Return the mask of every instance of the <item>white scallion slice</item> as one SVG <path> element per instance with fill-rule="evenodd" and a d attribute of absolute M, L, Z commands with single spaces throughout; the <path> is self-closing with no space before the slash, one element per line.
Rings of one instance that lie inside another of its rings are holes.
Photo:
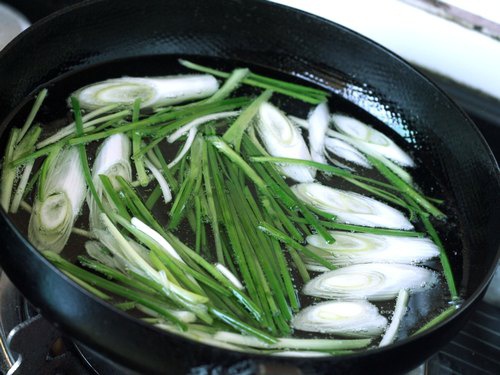
<path fill-rule="evenodd" d="M 332 117 L 333 122 L 339 131 L 363 143 L 367 147 L 394 161 L 403 166 L 407 166 L 411 167 L 415 166 L 413 159 L 390 139 L 382 133 L 354 118 L 338 114 L 334 114 Z"/>
<path fill-rule="evenodd" d="M 138 247 L 132 245 L 132 241 L 122 235 L 109 219 L 106 214 L 101 213 L 101 219 L 106 228 L 102 229 L 96 229 L 94 233 L 96 237 L 113 255 L 114 259 L 118 259 L 119 264 L 123 264 L 128 269 L 148 277 L 160 284 L 161 284 L 161 281 L 157 271 L 152 266 L 150 261 L 145 259 L 142 253 L 137 252 Z"/>
<path fill-rule="evenodd" d="M 197 319 L 195 314 L 189 311 L 181 310 L 174 310 L 166 307 L 162 307 L 167 311 L 181 321 L 185 323 L 194 323 Z M 161 315 L 154 311 L 140 304 L 137 304 L 136 307 L 139 310 L 152 317 L 162 319 Z"/>
<path fill-rule="evenodd" d="M 115 256 L 98 241 L 87 241 L 85 244 L 85 248 L 88 255 L 92 258 L 109 267 L 123 271 L 127 270 L 122 258 Z"/>
<path fill-rule="evenodd" d="M 124 77 L 115 79 L 111 79 L 86 86 L 80 89 L 73 94 L 79 101 L 82 109 L 92 110 L 112 104 L 132 105 L 136 99 L 141 99 L 141 108 L 145 108 L 176 104 L 192 100 L 208 97 L 217 91 L 219 87 L 217 80 L 212 75 L 181 75 L 179 76 L 153 77 L 149 78 Z"/>
<path fill-rule="evenodd" d="M 23 172 L 19 181 L 18 186 L 11 203 L 10 212 L 13 213 L 17 213 L 27 185 L 34 165 L 34 160 L 27 162 L 24 168 Z"/>
<path fill-rule="evenodd" d="M 110 136 L 103 142 L 98 151 L 93 167 L 93 172 L 92 179 L 98 195 L 101 199 L 105 210 L 115 210 L 114 204 L 105 198 L 104 190 L 99 175 L 107 175 L 115 186 L 117 176 L 121 176 L 127 181 L 131 181 L 132 177 L 132 173 L 130 161 L 130 156 L 131 150 L 130 139 L 125 135 L 120 133 Z M 103 225 L 100 221 L 100 210 L 92 195 L 88 194 L 87 199 L 89 210 L 89 222 L 91 230 L 102 229 Z"/>
<path fill-rule="evenodd" d="M 182 148 L 177 155 L 174 160 L 170 162 L 167 166 L 169 167 L 167 168 L 173 168 L 176 164 L 182 160 L 182 159 L 190 149 L 195 139 L 197 133 L 197 129 L 198 128 L 194 127 L 188 131 L 188 136 Z"/>
<path fill-rule="evenodd" d="M 325 149 L 325 141 L 326 133 L 330 120 L 330 114 L 327 103 L 325 102 L 315 107 L 308 117 L 309 141 L 310 151 L 312 160 L 321 163 L 326 164 L 326 160 L 324 155 Z"/>
<path fill-rule="evenodd" d="M 311 156 L 305 141 L 299 131 L 281 111 L 271 104 L 265 102 L 260 105 L 257 125 L 257 129 L 266 149 L 270 155 L 277 157 L 283 157 L 296 158 L 306 160 L 311 160 Z M 315 173 L 315 169 L 308 167 L 296 165 L 281 165 L 281 170 L 285 175 L 299 182 L 309 182 L 314 180 Z"/>
<path fill-rule="evenodd" d="M 163 286 L 166 294 L 173 293 L 187 302 L 191 304 L 203 304 L 208 302 L 208 298 L 204 296 L 194 293 L 175 284 L 168 279 L 164 270 L 157 271 L 141 254 L 138 250 L 138 246 L 133 244 L 127 240 L 111 221 L 105 213 L 101 213 L 101 220 L 108 231 L 98 231 L 97 233 L 100 241 L 104 244 L 116 255 L 122 257 L 127 264 L 128 268 L 137 272 Z M 110 235 L 115 244 L 107 244 L 105 239 Z M 105 234 L 104 238 L 101 234 Z M 205 306 L 202 307 L 206 310 Z"/>
<path fill-rule="evenodd" d="M 391 322 L 382 339 L 379 344 L 380 347 L 388 345 L 392 343 L 396 338 L 397 333 L 402 319 L 407 311 L 407 307 L 408 303 L 409 295 L 408 291 L 403 289 L 399 293 L 396 302 L 395 310 L 394 311 Z"/>
<path fill-rule="evenodd" d="M 332 129 L 327 129 L 327 135 L 344 141 L 348 143 L 363 153 L 363 154 L 371 156 L 375 158 L 383 164 L 390 169 L 401 178 L 409 184 L 413 184 L 413 180 L 411 175 L 402 167 L 392 161 L 372 148 L 368 146 L 363 142 L 359 140 L 336 131 Z"/>
<path fill-rule="evenodd" d="M 381 227 L 395 229 L 413 229 L 413 225 L 408 220 L 401 212 L 381 202 L 357 193 L 332 188 L 316 183 L 303 183 L 292 186 L 292 189 L 298 198 L 304 202 L 322 211 L 335 215 L 338 221 L 344 223 L 360 225 L 371 227 Z"/>
<path fill-rule="evenodd" d="M 245 288 L 242 284 L 234 274 L 228 269 L 223 265 L 219 263 L 218 263 L 214 266 L 238 289 L 242 290 Z"/>
<path fill-rule="evenodd" d="M 165 203 L 169 203 L 172 199 L 172 195 L 171 190 L 166 180 L 163 175 L 158 168 L 156 168 L 152 162 L 145 158 L 144 163 L 145 161 L 145 166 L 150 170 L 157 181 L 161 189 L 164 200 Z"/>
<path fill-rule="evenodd" d="M 174 142 L 193 128 L 196 128 L 205 123 L 218 120 L 225 118 L 234 117 L 238 116 L 242 111 L 230 111 L 228 112 L 221 112 L 212 114 L 205 116 L 200 117 L 196 119 L 181 127 L 167 137 L 167 141 L 170 143 Z"/>
<path fill-rule="evenodd" d="M 131 220 L 131 224 L 136 228 L 153 239 L 154 241 L 158 243 L 163 250 L 170 255 L 181 262 L 184 263 L 183 259 L 179 255 L 169 242 L 159 233 L 134 216 Z"/>
<path fill-rule="evenodd" d="M 300 311 L 292 320 L 292 324 L 295 329 L 303 331 L 334 334 L 353 338 L 376 337 L 383 333 L 387 325 L 387 319 L 379 314 L 377 307 L 366 301 L 327 301 L 310 306 Z"/>
<path fill-rule="evenodd" d="M 278 338 L 276 344 L 269 344 L 264 342 L 253 336 L 247 336 L 231 332 L 219 331 L 213 337 L 215 340 L 232 344 L 263 349 L 287 349 L 310 350 L 340 350 L 357 349 L 365 347 L 370 344 L 371 340 L 369 339 L 350 339 L 346 340 L 342 339 L 307 339 L 285 338 Z"/>
<path fill-rule="evenodd" d="M 406 289 L 414 293 L 420 292 L 429 288 L 438 283 L 438 277 L 436 273 L 428 269 L 416 266 L 403 264 L 373 263 L 367 264 L 359 264 L 345 267 L 324 273 L 307 282 L 303 289 L 304 294 L 321 298 L 350 300 L 365 299 L 376 301 L 390 300 L 396 297 L 401 289 Z"/>
<path fill-rule="evenodd" d="M 60 129 L 54 134 L 45 139 L 37 144 L 35 148 L 40 149 L 54 143 L 65 137 L 76 133 L 76 127 L 75 122 L 71 122 L 70 124 Z M 116 110 L 119 106 L 119 104 L 113 104 L 106 106 L 102 107 L 94 111 L 88 113 L 82 117 L 83 126 L 84 132 L 91 126 L 95 125 L 95 122 L 91 123 L 90 120 L 112 111 Z M 103 120 L 109 118 L 109 116 L 104 116 L 99 120 Z M 130 115 L 130 110 L 125 111 Z M 125 112 L 122 113 L 125 115 Z"/>
<path fill-rule="evenodd" d="M 357 233 L 337 231 L 330 231 L 331 235 L 335 238 L 335 243 L 328 243 L 318 234 L 311 235 L 306 238 L 308 244 L 308 248 L 332 264 L 339 266 L 344 266 L 353 264 L 372 263 L 401 263 L 406 264 L 419 263 L 435 257 L 439 257 L 439 248 L 428 238 L 390 236 L 366 233 Z M 307 258 L 306 265 L 316 266 L 314 270 L 324 272 L 329 270 Z"/>
<path fill-rule="evenodd" d="M 287 350 L 283 351 L 275 352 L 271 353 L 272 356 L 285 357 L 300 357 L 307 358 L 322 357 L 326 357 L 331 356 L 331 354 L 327 352 L 313 351 L 298 351 Z"/>
<path fill-rule="evenodd" d="M 68 148 L 59 152 L 48 167 L 44 185 L 39 187 L 39 193 L 35 200 L 29 224 L 28 237 L 35 247 L 41 251 L 49 250 L 58 253 L 63 249 L 70 235 L 72 228 L 84 201 L 87 188 L 77 148 Z"/>
<path fill-rule="evenodd" d="M 308 120 L 297 117 L 292 115 L 288 115 L 288 118 L 298 127 L 308 130 L 310 126 Z"/>
<path fill-rule="evenodd" d="M 365 168 L 373 168 L 369 162 L 364 155 L 355 148 L 346 142 L 339 139 L 331 137 L 327 137 L 325 140 L 325 146 L 326 150 L 350 162 L 361 166 Z"/>

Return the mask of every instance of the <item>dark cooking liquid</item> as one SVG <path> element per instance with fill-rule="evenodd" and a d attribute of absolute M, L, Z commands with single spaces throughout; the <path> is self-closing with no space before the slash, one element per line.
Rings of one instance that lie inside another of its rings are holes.
<path fill-rule="evenodd" d="M 424 153 L 427 148 L 425 138 L 416 131 L 414 125 L 401 118 L 399 114 L 393 112 L 394 122 L 389 121 L 385 124 L 377 120 L 355 103 L 365 103 L 367 99 L 374 100 L 374 93 L 361 85 L 356 96 L 348 95 L 332 95 L 329 105 L 331 111 L 346 113 L 374 126 L 397 142 L 403 149 L 408 150 L 408 145 L 392 128 L 407 136 L 417 153 L 413 155 L 418 165 L 411 173 L 426 195 L 447 200 L 442 210 L 449 216 L 447 222 L 434 222 L 443 241 L 452 265 L 457 287 L 462 283 L 462 245 L 452 206 L 453 201 L 441 187 L 432 172 L 434 160 Z M 65 102 L 70 93 L 87 84 L 111 78 L 126 76 L 157 76 L 191 72 L 179 65 L 176 57 L 157 56 L 123 60 L 96 66 L 68 75 L 63 76 L 47 84 L 49 94 L 35 121 L 45 124 L 41 140 L 73 120 Z M 449 297 L 444 277 L 439 285 L 426 292 L 411 295 L 409 302 L 409 310 L 401 325 L 399 337 L 405 337 L 448 306 Z M 292 77 L 245 63 L 237 63 L 196 57 L 196 62 L 228 71 L 234 67 L 241 66 L 251 67 L 252 71 L 291 81 L 297 81 L 296 77 Z M 280 95 L 274 95 L 272 101 L 286 112 L 302 118 L 306 117 L 312 106 Z M 73 234 L 62 255 L 72 260 L 84 252 L 83 246 L 85 238 Z M 338 188 L 364 193 L 355 187 L 337 178 L 327 178 L 318 173 L 319 182 Z M 28 99 L 12 116 L 14 126 L 21 127 L 32 105 L 32 99 Z M 395 300 L 376 304 L 382 314 L 390 320 L 394 308 Z M 13 220 L 26 234 L 29 216 L 25 211 L 13 216 Z M 168 218 L 167 209 L 158 201 L 154 211 L 160 222 L 166 223 Z M 88 210 L 85 204 L 83 211 L 76 224 L 80 228 L 87 228 Z M 439 258 L 425 263 L 429 267 L 441 273 Z M 191 236 L 181 230 L 177 234 L 189 245 L 193 245 Z M 311 297 L 301 296 L 301 304 L 305 306 L 320 300 Z M 169 150 L 165 149 L 166 160 L 172 160 L 177 150 L 171 146 Z M 251 88 L 244 87 L 239 89 L 239 93 L 252 94 L 258 92 Z M 89 158 L 92 159 L 97 145 L 88 145 Z M 295 332 L 298 337 L 312 337 L 318 335 L 300 332 Z M 366 176 L 378 178 L 376 172 L 368 170 Z M 294 275 L 297 289 L 301 289 L 298 275 Z M 303 75 L 320 79 L 320 75 L 311 73 Z M 152 190 L 147 188 L 142 192 L 146 198 Z M 416 230 L 424 231 L 420 223 L 415 223 Z M 387 107 L 387 113 L 391 113 L 389 104 Z M 210 230 L 206 231 L 210 239 Z"/>

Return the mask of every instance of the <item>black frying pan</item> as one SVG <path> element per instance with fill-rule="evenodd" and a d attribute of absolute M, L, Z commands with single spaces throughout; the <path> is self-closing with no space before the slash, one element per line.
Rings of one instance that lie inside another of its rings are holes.
<path fill-rule="evenodd" d="M 415 367 L 446 343 L 463 325 L 486 287 L 498 259 L 500 216 L 500 185 L 498 168 L 486 144 L 473 124 L 440 90 L 407 64 L 381 47 L 340 26 L 294 10 L 261 1 L 225 0 L 142 1 L 122 0 L 91 1 L 63 11 L 41 21 L 19 37 L 0 54 L 0 111 L 2 147 L 6 141 L 8 114 L 38 87 L 55 78 L 93 65 L 134 56 L 169 55 L 190 55 L 215 57 L 248 63 L 284 73 L 303 76 L 322 85 L 386 123 L 412 143 L 416 156 L 425 163 L 430 174 L 436 176 L 456 210 L 460 243 L 452 260 L 465 301 L 457 313 L 429 331 L 386 348 L 341 357 L 324 359 L 274 358 L 237 353 L 193 342 L 153 328 L 93 297 L 72 282 L 41 257 L 6 216 L 4 212 L 0 213 L 2 240 L 0 263 L 11 280 L 45 317 L 54 322 L 66 333 L 109 356 L 144 373 L 186 373 L 193 367 L 211 364 L 227 366 L 246 359 L 251 364 L 281 361 L 306 373 L 398 373 Z"/>

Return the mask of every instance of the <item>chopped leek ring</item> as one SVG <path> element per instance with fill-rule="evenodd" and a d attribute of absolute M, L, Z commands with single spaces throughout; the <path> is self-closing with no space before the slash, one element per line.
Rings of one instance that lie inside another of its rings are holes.
<path fill-rule="evenodd" d="M 331 231 L 331 235 L 337 240 L 333 243 L 328 243 L 318 234 L 311 235 L 306 238 L 309 249 L 331 263 L 338 266 L 344 266 L 353 264 L 370 263 L 402 263 L 406 264 L 419 263 L 435 257 L 439 257 L 439 249 L 433 241 L 428 238 L 408 237 L 400 237 L 366 233 L 355 233 L 339 231 Z M 313 259 L 307 259 L 306 263 L 315 267 L 314 270 L 323 272 L 329 270 L 324 267 L 314 263 Z"/>
<path fill-rule="evenodd" d="M 395 339 L 402 320 L 407 311 L 407 307 L 409 296 L 409 294 L 407 290 L 402 289 L 399 293 L 396 302 L 396 304 L 392 319 L 392 320 L 382 339 L 379 344 L 380 347 L 388 345 L 392 343 Z"/>
<path fill-rule="evenodd" d="M 334 114 L 332 117 L 333 122 L 339 131 L 355 139 L 368 148 L 390 159 L 403 166 L 415 167 L 413 159 L 390 139 L 387 136 L 371 127 L 354 118 L 338 114 Z"/>
<path fill-rule="evenodd" d="M 97 193 L 101 200 L 106 211 L 115 209 L 114 204 L 107 200 L 101 180 L 99 176 L 104 175 L 109 176 L 113 185 L 117 190 L 116 176 L 122 176 L 126 181 L 131 181 L 132 177 L 130 158 L 131 149 L 130 140 L 126 135 L 119 133 L 108 137 L 102 144 L 99 149 L 93 166 L 92 179 Z M 89 217 L 89 222 L 91 230 L 100 229 L 104 227 L 100 219 L 100 211 L 96 201 L 90 193 L 87 198 L 90 212 Z"/>
<path fill-rule="evenodd" d="M 219 263 L 218 262 L 215 266 L 221 273 L 225 277 L 238 289 L 243 291 L 244 287 L 238 278 L 228 269 L 223 265 Z"/>
<path fill-rule="evenodd" d="M 326 352 L 314 351 L 298 351 L 287 350 L 283 351 L 269 353 L 274 356 L 295 357 L 304 357 L 308 358 L 321 357 L 326 357 L 331 356 L 331 353 Z"/>
<path fill-rule="evenodd" d="M 257 129 L 266 149 L 270 155 L 277 157 L 290 157 L 311 160 L 311 155 L 304 139 L 299 131 L 281 111 L 271 104 L 265 102 L 260 105 L 257 125 Z M 315 173 L 315 169 L 309 167 L 296 165 L 283 165 L 279 167 L 285 175 L 299 182 L 310 182 L 314 180 Z"/>
<path fill-rule="evenodd" d="M 352 192 L 335 189 L 316 183 L 305 183 L 292 186 L 293 191 L 299 199 L 312 206 L 322 211 L 335 215 L 338 222 L 374 227 L 379 227 L 395 229 L 413 229 L 413 225 L 408 220 L 401 212 L 377 200 Z"/>
<path fill-rule="evenodd" d="M 314 161 L 325 164 L 327 163 L 324 155 L 325 149 L 325 141 L 326 133 L 330 120 L 330 114 L 327 103 L 325 102 L 315 107 L 308 117 L 309 141 L 311 157 Z"/>
<path fill-rule="evenodd" d="M 303 331 L 312 332 L 327 333 L 356 338 L 373 337 L 379 336 L 385 329 L 387 325 L 387 319 L 379 314 L 377 307 L 366 301 L 329 301 L 316 304 L 308 307 L 300 311 L 292 320 L 292 324 L 295 329 Z"/>
<path fill-rule="evenodd" d="M 112 104 L 132 105 L 136 99 L 141 99 L 141 108 L 148 108 L 176 104 L 191 100 L 204 98 L 212 95 L 218 90 L 219 85 L 216 79 L 210 75 L 183 75 L 179 76 L 154 77 L 148 78 L 125 77 L 103 81 L 86 86 L 75 92 L 72 96 L 76 96 L 80 103 L 82 109 L 93 110 Z"/>
<path fill-rule="evenodd" d="M 29 239 L 38 250 L 43 251 L 49 250 L 58 253 L 63 249 L 70 235 L 72 228 L 84 201 L 87 188 L 77 148 L 71 148 L 60 151 L 47 167 L 47 173 L 43 184 L 39 188 L 39 193 L 35 200 L 29 224 L 28 235 Z"/>
<path fill-rule="evenodd" d="M 145 162 L 145 166 L 151 171 L 153 175 L 156 179 L 161 189 L 164 199 L 164 203 L 169 203 L 172 199 L 172 195 L 171 190 L 165 178 L 158 168 L 156 168 L 153 163 L 148 160 L 150 159 L 145 159 L 144 162 Z"/>
<path fill-rule="evenodd" d="M 369 162 L 365 156 L 354 147 L 346 142 L 339 139 L 331 137 L 327 137 L 324 142 L 326 150 L 350 162 L 361 166 L 367 168 L 373 168 Z"/>
<path fill-rule="evenodd" d="M 136 228 L 153 239 L 153 240 L 157 242 L 164 251 L 171 256 L 181 262 L 184 263 L 183 259 L 179 255 L 169 242 L 159 233 L 134 216 L 131 220 L 131 224 Z"/>
<path fill-rule="evenodd" d="M 181 161 L 190 149 L 192 145 L 193 144 L 197 133 L 197 129 L 196 127 L 192 127 L 188 132 L 188 136 L 181 150 L 175 158 L 175 159 L 170 162 L 167 166 L 169 169 L 174 167 L 175 165 Z"/>
<path fill-rule="evenodd" d="M 200 117 L 196 119 L 181 127 L 167 137 L 167 141 L 170 143 L 174 142 L 193 128 L 197 128 L 201 125 L 209 122 L 231 117 L 235 117 L 239 115 L 241 111 L 229 111 L 225 112 L 214 113 L 206 116 Z"/>
<path fill-rule="evenodd" d="M 411 265 L 401 264 L 372 263 L 368 264 L 359 264 L 345 267 L 324 273 L 311 280 L 303 287 L 303 294 L 322 298 L 351 300 L 366 299 L 373 301 L 378 301 L 389 300 L 395 298 L 401 289 L 406 289 L 414 293 L 420 292 L 430 288 L 438 283 L 438 277 L 436 273 L 428 269 Z"/>

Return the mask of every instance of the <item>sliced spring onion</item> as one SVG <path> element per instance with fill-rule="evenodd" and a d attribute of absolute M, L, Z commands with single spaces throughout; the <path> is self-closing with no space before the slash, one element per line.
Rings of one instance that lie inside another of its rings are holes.
<path fill-rule="evenodd" d="M 402 263 L 406 264 L 419 263 L 435 257 L 439 257 L 439 249 L 433 241 L 428 238 L 408 237 L 401 237 L 385 235 L 365 233 L 357 233 L 338 231 L 330 232 L 336 241 L 333 243 L 328 243 L 318 234 L 311 235 L 306 238 L 310 250 L 335 265 L 342 266 L 365 263 Z M 307 259 L 308 268 L 313 270 L 323 272 L 328 269 L 316 263 L 311 259 Z"/>
<path fill-rule="evenodd" d="M 12 162 L 25 155 L 34 153 L 35 145 L 41 132 L 41 126 L 34 126 L 26 132 L 21 140 L 21 131 L 17 128 L 13 128 L 10 133 L 5 154 L 3 161 L 0 183 L 0 202 L 5 211 L 8 212 L 10 207 L 11 212 L 16 213 L 28 182 L 29 177 L 33 166 L 34 161 L 28 161 L 24 167 L 11 165 Z M 19 179 L 12 204 L 11 199 L 16 179 Z M 28 119 L 25 125 L 31 123 Z M 21 179 L 18 178 L 22 172 Z"/>
<path fill-rule="evenodd" d="M 413 225 L 408 220 L 401 212 L 381 202 L 357 193 L 332 188 L 316 183 L 303 183 L 292 186 L 292 189 L 296 196 L 304 202 L 322 211 L 335 215 L 338 222 L 375 227 L 379 227 L 397 229 L 413 229 Z"/>
<path fill-rule="evenodd" d="M 109 177 L 116 191 L 118 187 L 115 177 L 120 176 L 130 182 L 132 178 L 132 173 L 130 159 L 130 153 L 131 149 L 130 140 L 125 134 L 115 134 L 109 137 L 103 142 L 98 151 L 93 167 L 92 176 L 92 180 L 96 190 L 97 194 L 103 205 L 105 210 L 114 210 L 115 206 L 112 202 L 105 198 L 104 189 L 102 182 L 99 176 L 104 175 Z M 89 217 L 89 222 L 91 230 L 103 228 L 100 218 L 100 210 L 96 201 L 93 196 L 89 193 L 87 200 L 90 212 Z"/>
<path fill-rule="evenodd" d="M 397 297 L 396 304 L 393 314 L 391 322 L 379 344 L 380 347 L 385 346 L 391 344 L 395 340 L 402 318 L 406 314 L 409 296 L 409 294 L 407 290 L 402 289 L 399 293 Z"/>
<path fill-rule="evenodd" d="M 72 135 L 76 133 L 76 125 L 74 121 L 68 125 L 60 129 L 54 134 L 46 138 L 37 144 L 35 148 L 40 149 L 56 142 L 68 136 Z M 105 106 L 88 113 L 82 117 L 83 129 L 86 129 L 95 124 L 95 122 L 89 124 L 89 121 L 102 115 L 115 110 L 121 105 L 118 104 L 110 104 L 112 105 Z M 128 109 L 127 111 L 122 113 L 123 115 L 131 113 Z M 102 119 L 107 122 L 108 117 L 104 116 Z"/>
<path fill-rule="evenodd" d="M 166 288 L 170 288 L 170 283 L 168 280 L 164 283 L 158 271 L 152 267 L 149 261 L 145 260 L 143 255 L 137 251 L 137 248 L 133 246 L 130 242 L 118 229 L 111 221 L 105 213 L 101 213 L 100 216 L 106 230 L 96 230 L 95 233 L 100 242 L 106 246 L 113 254 L 113 255 L 123 259 L 129 269 L 143 275 L 160 284 L 164 284 Z"/>
<path fill-rule="evenodd" d="M 327 352 L 313 351 L 298 351 L 287 350 L 283 351 L 279 351 L 270 353 L 268 353 L 274 356 L 295 357 L 313 358 L 316 357 L 324 357 L 331 356 L 331 353 Z"/>
<path fill-rule="evenodd" d="M 270 155 L 277 157 L 291 157 L 308 160 L 312 159 L 305 141 L 298 130 L 282 112 L 271 104 L 267 103 L 262 103 L 259 110 L 259 115 L 257 125 L 257 129 L 266 149 Z M 309 167 L 296 165 L 283 165 L 279 167 L 285 175 L 299 182 L 310 182 L 314 180 L 315 170 Z"/>
<path fill-rule="evenodd" d="M 81 228 L 73 227 L 71 231 L 72 233 L 82 237 L 85 237 L 87 239 L 94 239 L 95 237 L 92 233 L 88 231 Z M 31 215 L 32 211 L 32 206 L 30 205 L 25 201 L 21 200 L 19 207 L 20 208 L 26 212 Z"/>
<path fill-rule="evenodd" d="M 313 104 L 318 104 L 327 100 L 329 93 L 321 90 L 289 82 L 283 81 L 249 72 L 249 74 L 241 81 L 245 84 L 261 88 L 270 90 Z M 202 66 L 186 60 L 179 59 L 180 64 L 190 69 L 206 73 L 212 74 L 219 77 L 228 78 L 231 74 L 225 72 L 216 70 L 208 67 Z"/>
<path fill-rule="evenodd" d="M 10 213 L 17 213 L 18 209 L 23 197 L 34 165 L 34 160 L 28 161 L 24 167 L 24 169 L 20 179 L 18 183 L 17 189 L 13 197 L 10 209 Z"/>
<path fill-rule="evenodd" d="M 5 211 L 9 211 L 10 204 L 10 212 L 17 213 L 20 204 L 25 193 L 34 164 L 34 160 L 27 161 L 24 167 L 19 166 L 15 167 L 9 164 L 16 159 L 23 155 L 32 154 L 35 150 L 35 145 L 42 130 L 40 126 L 30 127 L 47 93 L 46 88 L 40 92 L 30 113 L 22 129 L 14 128 L 10 132 L 5 155 L 3 161 L 0 183 L 0 202 Z M 16 179 L 18 179 L 18 183 L 11 203 L 10 203 L 14 185 Z"/>
<path fill-rule="evenodd" d="M 37 96 L 34 104 L 24 124 L 19 133 L 17 141 L 18 145 L 23 138 L 31 126 L 35 118 L 47 95 L 48 91 L 45 87 L 44 89 L 43 89 L 39 92 Z"/>
<path fill-rule="evenodd" d="M 17 128 L 13 128 L 10 133 L 7 144 L 5 153 L 2 164 L 1 184 L 0 199 L 1 205 L 5 212 L 9 211 L 13 187 L 16 175 L 16 169 L 7 165 L 12 161 L 14 155 L 15 147 L 18 135 L 20 130 Z"/>
<path fill-rule="evenodd" d="M 411 185 L 413 182 L 413 178 L 405 169 L 384 156 L 375 150 L 366 145 L 362 142 L 357 139 L 353 138 L 342 133 L 336 131 L 332 129 L 327 129 L 327 135 L 344 141 L 351 145 L 360 151 L 366 156 L 371 156 L 379 161 L 383 164 L 390 169 L 402 179 Z"/>
<path fill-rule="evenodd" d="M 195 139 L 197 133 L 197 129 L 198 128 L 194 127 L 188 131 L 188 136 L 182 148 L 175 158 L 175 159 L 171 161 L 168 165 L 169 169 L 174 167 L 177 163 L 181 161 L 182 159 L 190 149 Z"/>
<path fill-rule="evenodd" d="M 387 319 L 379 314 L 377 307 L 366 301 L 327 301 L 310 306 L 300 311 L 292 320 L 292 324 L 295 329 L 303 331 L 335 334 L 343 336 L 356 338 L 375 337 L 379 336 L 385 329 L 387 325 Z"/>
<path fill-rule="evenodd" d="M 171 190 L 165 178 L 162 174 L 159 169 L 154 166 L 152 162 L 149 161 L 149 159 L 145 159 L 144 162 L 146 167 L 151 171 L 153 175 L 156 179 L 157 180 L 162 192 L 164 200 L 165 203 L 169 203 L 172 199 L 172 195 Z"/>
<path fill-rule="evenodd" d="M 292 115 L 288 115 L 288 117 L 296 126 L 304 129 L 309 130 L 310 125 L 308 121 L 308 120 L 298 117 Z"/>
<path fill-rule="evenodd" d="M 136 228 L 142 232 L 150 237 L 159 244 L 164 251 L 173 257 L 181 262 L 184 262 L 177 252 L 163 236 L 159 233 L 134 216 L 131 220 L 131 224 Z"/>
<path fill-rule="evenodd" d="M 151 262 L 144 255 L 141 250 L 138 253 L 139 248 L 132 245 L 132 241 L 125 238 L 121 244 L 108 230 L 102 229 L 97 229 L 93 232 L 99 242 L 97 242 L 86 249 L 89 256 L 97 260 L 104 260 L 108 255 L 106 250 L 108 250 L 112 259 L 117 261 L 102 262 L 110 267 L 117 266 L 115 268 L 123 271 L 126 269 L 131 270 L 137 273 L 142 273 L 139 267 L 135 265 L 139 262 L 131 261 L 131 257 L 127 255 L 127 252 L 133 252 L 134 257 L 139 257 L 141 262 L 145 263 L 149 266 L 151 266 Z M 154 281 L 158 282 L 159 278 Z M 98 247 L 100 243 L 100 250 Z"/>
<path fill-rule="evenodd" d="M 181 310 L 169 310 L 170 313 L 182 322 L 187 323 L 192 323 L 196 321 L 197 320 L 196 315 L 189 311 Z M 144 306 L 140 304 L 136 304 L 135 307 L 139 310 L 150 316 L 158 318 L 159 318 L 163 317 L 159 313 Z"/>
<path fill-rule="evenodd" d="M 273 91 L 267 90 L 262 93 L 255 99 L 243 110 L 239 116 L 231 125 L 224 134 L 222 138 L 225 142 L 234 146 L 237 151 L 239 151 L 241 142 L 243 135 L 247 129 L 249 129 L 258 113 L 262 103 L 266 102 L 272 97 Z"/>
<path fill-rule="evenodd" d="M 129 105 L 133 104 L 136 99 L 140 98 L 141 102 L 141 108 L 155 107 L 175 104 L 183 102 L 207 97 L 215 93 L 219 87 L 217 80 L 212 75 L 182 75 L 180 76 L 174 76 L 143 78 L 125 77 L 103 81 L 86 86 L 77 91 L 72 95 L 77 97 L 83 109 L 94 110 L 112 104 L 120 104 Z"/>
<path fill-rule="evenodd" d="M 100 242 L 96 241 L 87 241 L 85 244 L 85 248 L 87 253 L 90 257 L 111 268 L 123 271 L 125 270 L 125 265 L 121 258 L 113 256 L 113 254 L 103 246 Z"/>
<path fill-rule="evenodd" d="M 411 265 L 401 264 L 372 263 L 368 264 L 360 264 L 348 266 L 324 273 L 311 280 L 303 287 L 303 294 L 317 297 L 331 299 L 343 299 L 347 300 L 366 299 L 373 301 L 378 301 L 389 300 L 395 298 L 401 289 L 406 289 L 414 293 L 422 291 L 432 287 L 438 283 L 438 276 L 435 272 L 428 269 Z"/>
<path fill-rule="evenodd" d="M 353 339 L 349 340 L 329 339 L 306 339 L 284 338 L 278 338 L 276 343 L 266 343 L 252 336 L 247 336 L 231 332 L 219 331 L 213 337 L 214 340 L 233 344 L 237 345 L 246 346 L 263 349 L 288 349 L 311 350 L 340 350 L 357 349 L 365 347 L 369 345 L 371 341 L 370 339 Z"/>
<path fill-rule="evenodd" d="M 58 253 L 63 249 L 70 235 L 72 228 L 84 201 L 87 188 L 77 148 L 69 148 L 61 151 L 43 168 L 47 168 L 45 178 L 40 181 L 39 192 L 35 200 L 29 224 L 28 235 L 31 242 L 41 251 L 49 250 Z"/>
<path fill-rule="evenodd" d="M 219 263 L 218 262 L 215 266 L 221 273 L 225 277 L 238 289 L 243 291 L 244 287 L 242 284 L 234 274 L 223 265 Z"/>
<path fill-rule="evenodd" d="M 357 140 L 367 147 L 403 166 L 407 166 L 411 167 L 415 166 L 413 159 L 390 139 L 382 133 L 354 118 L 338 114 L 334 114 L 332 117 L 333 122 L 339 131 Z"/>
<path fill-rule="evenodd" d="M 355 148 L 346 142 L 334 137 L 327 137 L 324 142 L 326 150 L 350 162 L 361 166 L 367 168 L 373 168 L 369 162 L 364 155 Z"/>
<path fill-rule="evenodd" d="M 128 268 L 153 281 L 161 286 L 166 296 L 171 298 L 175 298 L 176 302 L 182 302 L 184 307 L 191 307 L 191 311 L 195 313 L 199 317 L 206 316 L 211 319 L 206 313 L 206 308 L 203 304 L 208 302 L 208 298 L 181 287 L 168 279 L 163 269 L 159 270 L 155 269 L 149 262 L 144 259 L 144 255 L 141 255 L 140 247 L 127 240 L 111 221 L 106 214 L 102 213 L 100 218 L 108 231 L 98 231 L 100 235 L 99 240 L 104 243 L 113 253 L 113 254 L 123 258 L 127 263 Z M 111 236 L 111 241 L 105 238 Z M 105 243 L 106 240 L 111 243 Z"/>
<path fill-rule="evenodd" d="M 181 127 L 167 137 L 167 142 L 172 143 L 179 139 L 180 137 L 188 132 L 193 128 L 196 128 L 205 123 L 212 121 L 221 120 L 219 119 L 234 117 L 239 115 L 241 111 L 230 111 L 226 112 L 221 112 L 212 114 L 205 116 L 200 117 L 196 119 Z"/>
<path fill-rule="evenodd" d="M 330 114 L 327 103 L 325 102 L 315 107 L 308 117 L 309 141 L 311 159 L 317 162 L 326 164 L 326 160 L 324 155 L 326 131 L 328 127 L 330 119 Z"/>
<path fill-rule="evenodd" d="M 102 144 L 99 151 L 97 153 L 93 168 L 93 180 L 97 176 L 103 174 L 110 176 L 121 176 L 126 179 L 132 179 L 129 177 L 130 163 L 126 161 L 130 160 L 130 140 L 125 134 L 116 134 L 107 138 Z"/>
<path fill-rule="evenodd" d="M 229 96 L 235 90 L 236 90 L 245 78 L 251 71 L 247 68 L 240 68 L 233 70 L 219 90 L 209 98 L 205 99 L 205 102 L 210 103 L 208 102 L 213 102 L 224 99 Z"/>

